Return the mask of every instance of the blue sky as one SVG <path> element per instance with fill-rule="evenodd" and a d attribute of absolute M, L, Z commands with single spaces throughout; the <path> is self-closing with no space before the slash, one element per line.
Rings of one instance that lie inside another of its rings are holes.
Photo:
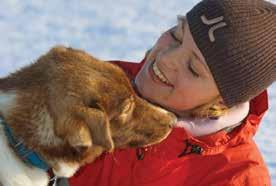
<path fill-rule="evenodd" d="M 168 28 L 176 23 L 176 15 L 184 15 L 199 0 L 172 0 L 168 1 L 160 0 L 118 0 L 114 1 L 110 0 L 83 0 L 79 1 L 75 0 L 28 0 L 24 1 L 20 0 L 0 0 L 0 55 L 1 59 L 0 66 L 0 78 L 15 70 L 25 65 L 35 61 L 38 57 L 47 51 L 54 45 L 60 44 L 85 50 L 101 59 L 117 59 L 138 62 L 143 58 L 145 51 L 151 47 L 160 34 Z M 276 87 L 275 84 L 269 89 L 270 99 L 270 110 L 267 114 L 255 138 L 269 167 L 274 182 L 276 185 L 276 113 Z M 276 0 L 272 1 L 276 4 Z"/>

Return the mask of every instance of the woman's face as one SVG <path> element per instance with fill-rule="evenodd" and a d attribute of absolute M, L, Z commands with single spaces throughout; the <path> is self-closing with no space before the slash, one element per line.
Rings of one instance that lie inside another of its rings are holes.
<path fill-rule="evenodd" d="M 136 85 L 139 92 L 142 96 L 150 101 L 160 105 L 175 112 L 179 112 L 188 110 L 209 102 L 219 95 L 219 93 L 214 80 L 203 56 L 193 40 L 190 30 L 185 17 L 178 18 L 178 24 L 174 27 L 162 34 L 147 56 L 146 61 L 140 72 L 138 74 L 135 80 Z"/>

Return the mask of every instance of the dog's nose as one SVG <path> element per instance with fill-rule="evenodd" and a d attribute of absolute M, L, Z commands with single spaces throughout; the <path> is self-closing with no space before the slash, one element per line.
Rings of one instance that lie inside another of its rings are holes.
<path fill-rule="evenodd" d="M 177 121 L 176 119 L 174 120 L 169 124 L 169 128 L 173 128 L 175 125 Z"/>

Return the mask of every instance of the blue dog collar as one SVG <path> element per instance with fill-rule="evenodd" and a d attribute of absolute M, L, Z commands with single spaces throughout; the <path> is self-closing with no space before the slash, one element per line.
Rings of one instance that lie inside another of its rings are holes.
<path fill-rule="evenodd" d="M 11 146 L 13 147 L 15 152 L 24 160 L 24 162 L 31 165 L 44 170 L 46 171 L 50 169 L 50 168 L 44 160 L 42 160 L 38 154 L 24 146 L 22 140 L 18 139 L 16 139 L 12 132 L 12 129 L 7 125 L 3 119 L 3 118 L 0 117 L 0 123 L 4 128 L 5 133 Z"/>

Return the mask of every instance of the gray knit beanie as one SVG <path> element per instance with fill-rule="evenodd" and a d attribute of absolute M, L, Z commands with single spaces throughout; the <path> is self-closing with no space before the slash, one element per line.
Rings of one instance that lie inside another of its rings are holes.
<path fill-rule="evenodd" d="M 217 86 L 224 101 L 228 107 L 250 100 L 256 96 L 264 90 L 276 80 L 276 5 L 267 1 L 259 0 L 203 0 L 187 13 L 187 19 L 194 40 L 204 57 L 216 82 Z"/>

